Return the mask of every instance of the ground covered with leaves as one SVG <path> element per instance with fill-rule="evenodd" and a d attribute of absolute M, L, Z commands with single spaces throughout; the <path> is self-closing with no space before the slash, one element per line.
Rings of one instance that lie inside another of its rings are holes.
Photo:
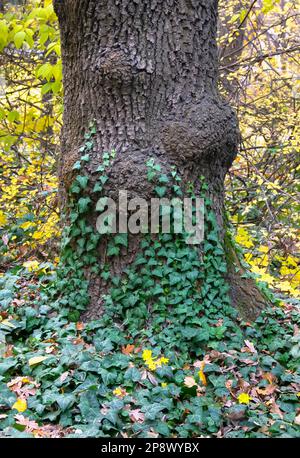
<path fill-rule="evenodd" d="M 227 308 L 225 313 L 202 314 L 196 326 L 182 326 L 181 336 L 169 343 L 146 330 L 129 332 L 126 326 L 108 324 L 107 318 L 87 323 L 68 321 L 68 310 L 59 311 L 49 305 L 48 289 L 55 276 L 55 268 L 48 263 L 37 270 L 18 268 L 0 277 L 1 310 L 0 415 L 2 435 L 25 437 L 200 437 L 300 437 L 299 397 L 300 393 L 300 354 L 299 311 L 296 304 L 285 302 L 268 309 L 252 324 L 238 318 L 236 312 Z M 178 342 L 185 342 L 189 344 L 178 346 Z"/>

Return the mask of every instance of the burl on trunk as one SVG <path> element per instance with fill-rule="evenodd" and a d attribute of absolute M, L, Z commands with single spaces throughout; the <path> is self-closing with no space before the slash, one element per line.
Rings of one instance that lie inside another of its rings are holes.
<path fill-rule="evenodd" d="M 64 82 L 64 120 L 60 166 L 61 188 L 65 194 L 74 176 L 73 166 L 80 154 L 78 150 L 83 140 L 83 135 L 89 123 L 94 120 L 96 127 L 93 149 L 88 167 L 92 183 L 104 151 L 116 150 L 116 157 L 109 173 L 109 183 L 106 195 L 117 198 L 118 189 L 126 189 L 131 197 L 136 196 L 150 199 L 153 195 L 153 184 L 147 180 L 146 162 L 152 157 L 168 173 L 173 165 L 179 171 L 183 184 L 193 183 L 196 190 L 199 176 L 204 176 L 220 229 L 221 240 L 225 235 L 223 212 L 224 178 L 236 155 L 239 136 L 236 117 L 233 111 L 219 95 L 217 87 L 218 71 L 216 36 L 218 2 L 214 0 L 55 0 L 54 5 L 60 23 Z M 228 255 L 228 274 L 233 302 L 248 316 L 254 316 L 265 301 L 251 280 L 240 280 L 241 266 L 238 273 L 233 263 L 237 261 L 233 252 Z M 137 236 L 130 237 L 129 248 L 118 258 L 111 262 L 112 273 L 118 274 L 130 263 L 138 251 Z M 91 302 L 86 313 L 88 317 L 101 313 L 101 302 L 99 298 L 103 289 L 101 279 L 90 276 Z"/>

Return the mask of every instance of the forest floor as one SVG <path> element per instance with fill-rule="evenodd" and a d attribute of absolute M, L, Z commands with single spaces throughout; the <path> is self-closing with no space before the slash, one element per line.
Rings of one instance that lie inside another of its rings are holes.
<path fill-rule="evenodd" d="M 151 335 L 148 339 L 137 332 L 131 335 L 118 326 L 107 327 L 101 319 L 87 323 L 69 321 L 65 312 L 53 309 L 47 301 L 46 286 L 53 281 L 54 268 L 41 270 L 38 274 L 15 269 L 7 272 L 0 277 L 1 320 L 0 327 L 0 427 L 4 436 L 17 437 L 227 437 L 300 437 L 300 364 L 299 303 L 293 298 L 268 309 L 253 323 L 228 316 L 212 319 L 209 324 L 203 319 L 204 336 L 198 350 L 189 355 L 173 345 L 161 347 Z"/>

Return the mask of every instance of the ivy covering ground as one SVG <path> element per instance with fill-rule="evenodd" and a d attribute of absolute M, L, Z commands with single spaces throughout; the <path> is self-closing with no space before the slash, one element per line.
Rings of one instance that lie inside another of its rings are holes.
<path fill-rule="evenodd" d="M 226 262 L 223 248 L 219 241 L 217 225 L 209 200 L 205 195 L 206 187 L 202 184 L 205 201 L 205 238 L 202 258 L 197 247 L 186 244 L 184 235 L 160 234 L 155 238 L 145 236 L 141 244 L 142 251 L 121 277 L 110 277 L 109 264 L 101 266 L 97 264 L 96 250 L 101 237 L 86 220 L 92 200 L 88 195 L 88 177 L 84 173 L 92 143 L 92 132 L 86 136 L 81 159 L 74 167 L 78 174 L 70 190 L 69 224 L 64 233 L 60 265 L 27 263 L 25 267 L 17 267 L 0 278 L 1 321 L 0 406 L 1 430 L 9 436 L 62 437 L 109 437 L 113 436 L 132 437 L 299 437 L 300 355 L 299 313 L 295 299 L 285 303 L 281 301 L 261 314 L 255 323 L 244 322 L 231 306 L 225 279 Z M 98 320 L 84 323 L 77 320 L 88 303 L 88 285 L 83 272 L 83 266 L 88 266 L 110 284 L 109 293 L 103 297 L 105 314 Z M 162 198 L 169 184 L 175 193 L 180 193 L 180 177 L 173 171 L 170 177 L 161 173 L 159 164 L 148 161 L 148 179 L 157 183 L 156 192 Z M 104 154 L 94 192 L 100 194 L 108 178 L 105 171 L 113 159 L 113 154 Z M 121 248 L 128 245 L 126 233 L 111 237 L 107 253 L 108 258 L 119 254 Z"/>
<path fill-rule="evenodd" d="M 253 325 L 239 320 L 233 310 L 231 315 L 220 310 L 214 314 L 205 314 L 193 319 L 187 312 L 190 308 L 189 298 L 173 305 L 174 315 L 164 319 L 166 328 L 157 320 L 152 326 L 161 329 L 161 333 L 152 332 L 151 325 L 142 332 L 132 326 L 108 325 L 106 318 L 85 324 L 68 321 L 67 311 L 59 313 L 43 301 L 39 282 L 44 283 L 52 277 L 41 272 L 37 275 L 20 272 L 1 277 L 1 295 L 3 320 L 1 324 L 1 352 L 4 357 L 0 364 L 0 406 L 1 429 L 10 436 L 31 435 L 38 437 L 82 436 L 103 437 L 107 436 L 140 437 L 193 437 L 206 436 L 229 437 L 299 437 L 300 356 L 299 313 L 293 305 L 276 306 L 263 313 Z M 176 315 L 182 317 L 177 326 L 171 320 Z M 186 313 L 189 326 L 182 318 Z M 174 255 L 180 262 L 180 251 Z M 175 289 L 180 290 L 180 283 Z"/>

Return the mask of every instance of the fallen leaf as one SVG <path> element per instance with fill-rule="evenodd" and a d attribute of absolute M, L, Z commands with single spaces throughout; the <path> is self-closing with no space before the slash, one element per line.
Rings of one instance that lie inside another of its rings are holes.
<path fill-rule="evenodd" d="M 194 378 L 195 377 L 190 376 L 186 376 L 188 377 L 185 377 L 184 381 L 184 385 L 188 387 L 188 388 L 192 388 L 193 386 L 197 386 L 197 384 Z"/>
<path fill-rule="evenodd" d="M 16 409 L 19 412 L 24 412 L 27 408 L 27 403 L 25 399 L 20 398 L 13 404 L 12 409 Z"/>
<path fill-rule="evenodd" d="M 136 410 L 132 410 L 129 414 L 129 418 L 130 416 L 131 421 L 141 423 L 144 421 L 145 417 L 144 413 L 141 412 L 140 409 L 134 409 Z"/>
<path fill-rule="evenodd" d="M 251 399 L 249 395 L 246 393 L 242 393 L 238 396 L 238 400 L 240 404 L 244 404 L 248 405 Z"/>
<path fill-rule="evenodd" d="M 15 418 L 17 423 L 26 427 L 26 430 L 27 432 L 31 432 L 36 429 L 39 429 L 39 425 L 34 421 L 29 419 L 29 418 L 24 417 L 23 415 L 18 414 L 13 418 Z"/>
<path fill-rule="evenodd" d="M 118 397 L 121 398 L 125 397 L 128 393 L 127 392 L 124 388 L 120 387 L 118 387 L 113 390 L 113 394 Z"/>
<path fill-rule="evenodd" d="M 200 379 L 203 385 L 206 386 L 207 384 L 207 380 L 205 375 L 203 371 L 201 369 L 198 373 Z"/>
<path fill-rule="evenodd" d="M 276 403 L 274 399 L 272 399 L 265 404 L 269 406 L 270 406 L 270 410 L 271 412 L 280 416 L 280 418 L 283 418 L 283 414 L 279 407 Z"/>
<path fill-rule="evenodd" d="M 7 319 L 5 319 L 1 321 L 0 324 L 3 325 L 13 328 L 17 327 Z"/>
<path fill-rule="evenodd" d="M 4 234 L 2 237 L 3 244 L 7 246 L 9 241 L 9 238 L 7 234 Z"/>
<path fill-rule="evenodd" d="M 5 359 L 7 357 L 13 356 L 13 350 L 14 346 L 12 344 L 8 344 L 7 346 L 6 344 L 6 349 L 4 355 Z"/>
<path fill-rule="evenodd" d="M 158 381 L 157 380 L 153 374 L 151 372 L 147 371 L 147 376 L 149 380 L 152 384 L 152 385 L 156 386 L 158 385 Z"/>
<path fill-rule="evenodd" d="M 269 385 L 265 388 L 257 388 L 256 391 L 257 393 L 262 395 L 265 396 L 273 394 L 276 391 L 277 387 L 276 385 Z"/>
<path fill-rule="evenodd" d="M 271 384 L 277 380 L 276 376 L 273 373 L 269 372 L 265 372 L 262 377 L 266 380 Z"/>
<path fill-rule="evenodd" d="M 206 377 L 203 371 L 205 366 L 205 361 L 201 361 L 199 365 L 198 366 L 200 370 L 199 369 L 198 375 L 202 384 L 205 386 L 207 385 L 207 382 Z"/>
<path fill-rule="evenodd" d="M 294 422 L 295 424 L 300 426 L 300 414 L 299 414 L 295 417 Z"/>
<path fill-rule="evenodd" d="M 126 355 L 128 355 L 132 353 L 133 353 L 133 352 L 135 348 L 135 346 L 131 344 L 129 344 L 125 346 L 122 346 L 122 353 Z"/>
<path fill-rule="evenodd" d="M 62 373 L 59 379 L 61 381 L 59 382 L 64 382 L 68 376 L 69 375 L 69 371 L 65 371 L 67 372 Z"/>
<path fill-rule="evenodd" d="M 29 366 L 35 365 L 40 363 L 49 358 L 49 356 L 35 356 L 37 357 L 33 357 L 28 360 L 28 362 Z"/>
<path fill-rule="evenodd" d="M 245 350 L 251 353 L 256 354 L 257 352 L 257 351 L 254 346 L 253 343 L 248 340 L 244 340 L 244 344 L 245 343 L 248 350 Z"/>
<path fill-rule="evenodd" d="M 78 322 L 77 321 L 76 326 L 77 331 L 82 331 L 84 328 L 84 323 L 82 322 Z"/>

